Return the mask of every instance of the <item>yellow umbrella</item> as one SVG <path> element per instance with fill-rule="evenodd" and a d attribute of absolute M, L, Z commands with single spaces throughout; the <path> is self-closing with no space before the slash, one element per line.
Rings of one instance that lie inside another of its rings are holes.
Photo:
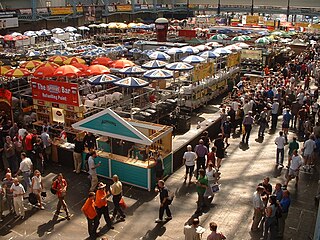
<path fill-rule="evenodd" d="M 32 61 L 27 61 L 21 64 L 20 65 L 21 68 L 26 68 L 30 70 L 35 68 L 39 66 L 39 64 L 40 66 L 42 62 L 37 60 L 30 60 Z"/>
<path fill-rule="evenodd" d="M 31 74 L 27 69 L 23 68 L 15 68 L 17 69 L 12 69 L 7 71 L 4 75 L 8 77 L 16 77 L 16 78 L 25 76 L 29 76 Z"/>
<path fill-rule="evenodd" d="M 76 63 L 85 64 L 85 60 L 81 59 L 83 58 L 76 57 L 73 57 L 69 58 L 62 62 L 66 65 L 70 65 Z"/>
<path fill-rule="evenodd" d="M 62 65 L 64 61 L 68 59 L 67 57 L 63 56 L 53 56 L 49 58 L 48 61 L 56 63 L 60 65 Z"/>
<path fill-rule="evenodd" d="M 0 75 L 6 75 L 4 74 L 12 68 L 9 66 L 0 66 Z"/>

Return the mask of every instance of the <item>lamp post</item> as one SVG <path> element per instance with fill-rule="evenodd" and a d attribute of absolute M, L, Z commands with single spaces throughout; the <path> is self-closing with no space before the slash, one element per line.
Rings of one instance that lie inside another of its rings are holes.
<path fill-rule="evenodd" d="M 287 3 L 287 23 L 289 21 L 290 9 L 290 0 L 288 0 Z"/>
<path fill-rule="evenodd" d="M 221 12 L 221 0 L 218 0 L 218 4 L 217 13 L 219 16 Z"/>
<path fill-rule="evenodd" d="M 251 5 L 251 15 L 255 14 L 254 13 L 254 0 L 252 0 Z"/>

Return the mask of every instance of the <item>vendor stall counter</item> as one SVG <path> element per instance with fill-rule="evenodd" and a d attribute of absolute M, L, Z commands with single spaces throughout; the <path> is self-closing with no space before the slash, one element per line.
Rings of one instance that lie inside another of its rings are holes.
<path fill-rule="evenodd" d="M 90 132 L 100 136 L 97 140 L 98 149 L 97 153 L 98 157 L 94 159 L 96 163 L 101 162 L 101 166 L 96 170 L 99 176 L 110 178 L 115 174 L 119 176 L 120 180 L 130 185 L 136 186 L 150 191 L 156 184 L 156 172 L 163 169 L 163 177 L 167 176 L 173 172 L 172 144 L 172 127 L 163 125 L 140 121 L 121 117 L 110 109 L 107 109 L 98 113 L 72 125 L 74 129 Z"/>

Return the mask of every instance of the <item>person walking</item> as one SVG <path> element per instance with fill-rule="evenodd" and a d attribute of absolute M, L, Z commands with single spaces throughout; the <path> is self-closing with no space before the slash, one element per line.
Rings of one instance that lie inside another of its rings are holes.
<path fill-rule="evenodd" d="M 271 130 L 275 130 L 277 126 L 278 119 L 279 107 L 279 103 L 277 98 L 275 98 L 274 97 L 273 102 L 271 109 L 271 119 L 272 117 L 271 122 L 272 122 L 271 125 Z"/>
<path fill-rule="evenodd" d="M 44 189 L 42 180 L 41 173 L 39 170 L 35 170 L 34 172 L 34 176 L 32 177 L 31 192 L 33 192 L 35 194 L 38 201 L 39 207 L 41 210 L 45 210 L 44 209 L 41 199 L 41 193 L 43 190 Z"/>
<path fill-rule="evenodd" d="M 18 178 L 14 178 L 13 181 L 14 182 L 10 188 L 10 190 L 13 194 L 13 200 L 16 217 L 21 217 L 21 219 L 24 219 L 25 217 L 25 211 L 23 203 L 23 197 L 25 193 L 25 190 L 23 186 L 19 182 Z"/>
<path fill-rule="evenodd" d="M 97 221 L 100 222 L 101 217 L 103 214 L 106 223 L 109 229 L 114 229 L 109 215 L 108 203 L 107 199 L 110 194 L 107 190 L 106 192 L 106 183 L 105 185 L 102 181 L 98 184 L 98 188 L 96 192 L 95 204 L 96 208 L 97 216 Z"/>
<path fill-rule="evenodd" d="M 41 139 L 42 138 L 36 138 L 36 143 L 33 144 L 34 159 L 35 165 L 35 169 L 38 169 L 42 174 L 44 170 L 43 164 L 44 162 L 44 154 L 43 156 L 44 150 L 43 145 Z"/>
<path fill-rule="evenodd" d="M 46 168 L 46 164 L 47 165 L 51 162 L 52 146 L 52 141 L 49 134 L 48 133 L 48 128 L 44 126 L 43 131 L 40 136 L 41 140 L 43 144 L 45 156 L 44 164 L 44 168 Z"/>
<path fill-rule="evenodd" d="M 289 168 L 290 167 L 293 154 L 294 149 L 295 150 L 299 150 L 299 143 L 297 142 L 297 138 L 295 137 L 294 136 L 291 142 L 289 142 L 288 149 L 289 149 L 288 154 L 288 163 L 287 168 Z"/>
<path fill-rule="evenodd" d="M 120 214 L 120 221 L 124 221 L 126 216 L 125 215 L 122 210 L 119 203 L 122 197 L 122 184 L 117 175 L 113 175 L 113 179 L 112 177 L 114 183 L 110 186 L 110 190 L 113 197 L 114 208 L 113 211 L 113 215 L 111 219 L 112 221 L 116 218 L 118 213 Z"/>
<path fill-rule="evenodd" d="M 221 130 L 222 130 L 222 134 L 225 140 L 226 148 L 230 145 L 228 142 L 229 137 L 230 139 L 231 134 L 233 131 L 233 126 L 230 120 L 232 118 L 229 116 L 227 116 L 226 121 L 222 123 Z"/>
<path fill-rule="evenodd" d="M 253 232 L 257 231 L 263 215 L 264 215 L 264 204 L 261 196 L 264 191 L 264 187 L 262 186 L 258 186 L 256 189 L 256 190 L 253 195 L 253 205 L 254 211 L 253 218 L 253 222 L 251 227 L 251 231 Z"/>
<path fill-rule="evenodd" d="M 207 148 L 204 144 L 204 142 L 201 138 L 199 141 L 199 144 L 195 146 L 194 152 L 197 154 L 197 172 L 196 176 L 198 179 L 199 170 L 201 169 L 205 169 L 206 157 L 208 153 L 208 149 Z"/>
<path fill-rule="evenodd" d="M 284 148 L 286 141 L 285 137 L 283 135 L 283 131 L 281 131 L 280 130 L 279 135 L 275 140 L 275 144 L 277 145 L 276 158 L 276 166 L 281 165 L 279 166 L 283 167 L 284 157 Z"/>
<path fill-rule="evenodd" d="M 296 178 L 296 182 L 295 186 L 298 186 L 299 176 L 300 167 L 301 167 L 303 163 L 302 160 L 301 156 L 298 153 L 297 149 L 295 149 L 294 151 L 293 149 L 293 154 L 287 178 L 285 185 L 286 188 L 288 184 L 292 179 Z"/>
<path fill-rule="evenodd" d="M 310 135 L 309 139 L 308 140 L 304 142 L 303 147 L 303 154 L 305 166 L 304 164 L 303 169 L 305 171 L 311 172 L 311 169 L 313 165 L 313 155 L 315 148 L 316 150 L 316 145 L 314 140 L 315 140 L 313 135 Z"/>
<path fill-rule="evenodd" d="M 260 114 L 258 121 L 259 127 L 258 134 L 258 138 L 263 138 L 264 136 L 265 130 L 268 126 L 268 111 L 267 107 L 264 107 L 263 111 Z"/>
<path fill-rule="evenodd" d="M 198 218 L 194 218 L 192 221 L 192 225 L 190 225 L 188 224 L 184 226 L 184 230 L 185 240 L 201 240 L 202 238 L 202 233 L 206 230 L 199 225 L 199 220 Z"/>
<path fill-rule="evenodd" d="M 97 164 L 96 165 L 94 160 L 97 156 L 96 151 L 92 151 L 91 154 L 91 155 L 88 159 L 89 175 L 91 182 L 91 186 L 89 191 L 91 192 L 95 191 L 98 183 L 98 178 L 97 174 L 96 169 L 97 168 L 101 166 L 101 162 L 100 162 Z"/>
<path fill-rule="evenodd" d="M 16 172 L 17 170 L 18 164 L 15 153 L 15 149 L 14 144 L 10 136 L 6 136 L 4 146 L 4 154 L 6 158 L 10 168 L 12 172 Z"/>
<path fill-rule="evenodd" d="M 0 185 L 0 222 L 3 222 L 3 210 L 4 210 L 3 208 L 4 204 L 3 204 L 5 193 L 4 186 L 2 185 Z"/>
<path fill-rule="evenodd" d="M 75 144 L 73 155 L 74 163 L 74 172 L 77 174 L 79 174 L 81 170 L 82 160 L 82 154 L 84 150 L 84 144 L 83 142 L 78 135 L 77 135 L 74 140 L 74 144 Z"/>
<path fill-rule="evenodd" d="M 223 134 L 219 133 L 217 139 L 215 139 L 214 144 L 214 145 L 216 149 L 216 154 L 217 162 L 215 167 L 218 171 L 219 170 L 221 166 L 222 160 L 225 156 L 225 147 L 223 139 Z"/>
<path fill-rule="evenodd" d="M 217 232 L 217 227 L 218 227 L 216 223 L 214 222 L 210 222 L 209 226 L 211 231 L 210 235 L 208 235 L 207 240 L 223 240 L 227 238 L 220 232 Z"/>
<path fill-rule="evenodd" d="M 169 191 L 165 184 L 163 180 L 159 180 L 158 182 L 158 186 L 155 191 L 158 192 L 159 192 L 160 201 L 159 216 L 160 217 L 155 220 L 156 223 L 161 223 L 163 220 L 164 211 L 166 211 L 167 218 L 166 216 L 165 220 L 167 221 L 172 219 L 172 215 L 169 206 L 171 204 L 170 200 Z"/>
<path fill-rule="evenodd" d="M 84 214 L 86 216 L 88 224 L 88 232 L 91 240 L 92 239 L 96 239 L 97 237 L 97 229 L 99 225 L 98 217 L 96 209 L 95 200 L 95 193 L 93 192 L 89 192 L 88 198 L 82 207 L 81 210 Z"/>
<path fill-rule="evenodd" d="M 282 215 L 281 218 L 278 218 L 278 238 L 283 238 L 283 236 L 285 228 L 285 222 L 287 218 L 289 210 L 289 209 L 291 202 L 290 193 L 288 190 L 284 190 L 283 193 L 281 201 L 279 202 L 279 206 L 281 210 Z"/>
<path fill-rule="evenodd" d="M 197 180 L 196 187 L 198 196 L 197 207 L 196 213 L 202 213 L 203 209 L 204 206 L 205 208 L 205 202 L 204 195 L 208 186 L 208 179 L 207 177 L 204 169 L 200 169 L 199 172 L 199 176 Z"/>
<path fill-rule="evenodd" d="M 195 162 L 197 159 L 197 155 L 196 153 L 192 151 L 192 146 L 190 145 L 187 146 L 187 150 L 184 154 L 183 157 L 183 161 L 186 168 L 185 178 L 184 179 L 184 183 L 186 182 L 187 178 L 188 174 L 189 176 L 189 184 L 193 183 L 192 182 L 191 180 L 194 172 Z"/>
<path fill-rule="evenodd" d="M 252 128 L 252 126 L 254 122 L 254 120 L 252 116 L 252 112 L 250 110 L 247 115 L 244 118 L 242 123 L 244 126 L 244 133 L 242 139 L 242 144 L 246 144 L 248 146 L 249 139 Z"/>
<path fill-rule="evenodd" d="M 57 211 L 56 209 L 55 215 L 59 215 L 61 207 L 65 210 L 66 214 L 66 217 L 69 221 L 70 217 L 70 216 L 68 208 L 66 203 L 64 199 L 66 195 L 67 191 L 67 182 L 64 178 L 61 172 L 57 176 L 56 180 L 53 182 L 52 187 L 54 191 L 55 189 L 58 198 Z"/>
<path fill-rule="evenodd" d="M 13 194 L 10 189 L 14 182 L 14 178 L 13 180 L 11 173 L 6 173 L 5 177 L 3 181 L 3 188 L 5 192 L 6 201 L 7 205 L 7 208 L 12 215 L 14 212 Z"/>
<path fill-rule="evenodd" d="M 27 157 L 27 156 L 25 152 L 22 152 L 21 155 L 22 162 L 21 160 L 20 165 L 18 172 L 17 171 L 16 175 L 19 175 L 21 172 L 24 180 L 24 187 L 26 191 L 31 185 L 30 174 L 32 173 L 33 169 L 33 165 L 31 159 Z"/>

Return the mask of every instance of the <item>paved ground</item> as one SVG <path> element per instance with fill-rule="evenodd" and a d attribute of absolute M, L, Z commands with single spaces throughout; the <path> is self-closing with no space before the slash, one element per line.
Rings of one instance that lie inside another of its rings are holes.
<path fill-rule="evenodd" d="M 255 141 L 257 134 L 257 128 L 255 127 L 251 136 L 249 149 L 243 150 L 239 148 L 239 138 L 231 139 L 227 157 L 223 162 L 221 170 L 221 191 L 216 195 L 212 205 L 200 218 L 201 225 L 207 229 L 203 236 L 204 240 L 209 233 L 208 225 L 211 220 L 217 222 L 220 230 L 226 235 L 228 239 L 239 240 L 259 239 L 261 235 L 249 233 L 252 217 L 251 198 L 257 184 L 266 176 L 270 176 L 272 185 L 284 182 L 284 170 L 280 171 L 275 168 L 275 147 L 274 140 L 277 134 L 267 134 L 263 143 Z M 176 192 L 176 197 L 172 205 L 173 219 L 164 224 L 153 223 L 158 214 L 159 200 L 155 193 L 125 186 L 124 193 L 128 208 L 126 221 L 115 223 L 115 229 L 109 231 L 102 227 L 101 234 L 109 239 L 122 240 L 143 239 L 148 240 L 159 239 L 163 240 L 170 239 L 184 239 L 183 232 L 183 225 L 192 217 L 196 207 L 196 193 L 194 185 L 188 186 L 183 184 L 184 168 L 181 168 L 171 176 L 165 183 Z M 83 173 L 79 175 L 72 173 L 71 169 L 66 169 L 56 166 L 51 168 L 45 179 L 45 185 L 49 189 L 51 179 L 60 171 L 64 173 L 69 183 L 69 191 L 66 199 L 72 214 L 71 221 L 66 220 L 63 213 L 57 218 L 53 218 L 57 200 L 47 189 L 48 195 L 46 202 L 45 210 L 32 209 L 32 207 L 26 204 L 28 210 L 26 220 L 14 220 L 8 215 L 0 226 L 0 233 L 1 239 L 85 239 L 87 235 L 87 223 L 80 210 L 86 196 L 89 186 L 87 175 Z M 288 217 L 284 239 L 303 240 L 312 239 L 316 217 L 316 210 L 313 199 L 318 187 L 319 172 L 316 168 L 312 174 L 300 173 L 301 181 L 297 189 L 294 188 L 294 182 L 289 183 L 288 188 L 292 195 L 292 206 Z M 202 116 L 208 118 L 212 115 L 210 111 Z M 104 227 L 105 222 L 101 219 L 101 226 Z M 197 128 L 193 126 L 193 132 Z"/>

